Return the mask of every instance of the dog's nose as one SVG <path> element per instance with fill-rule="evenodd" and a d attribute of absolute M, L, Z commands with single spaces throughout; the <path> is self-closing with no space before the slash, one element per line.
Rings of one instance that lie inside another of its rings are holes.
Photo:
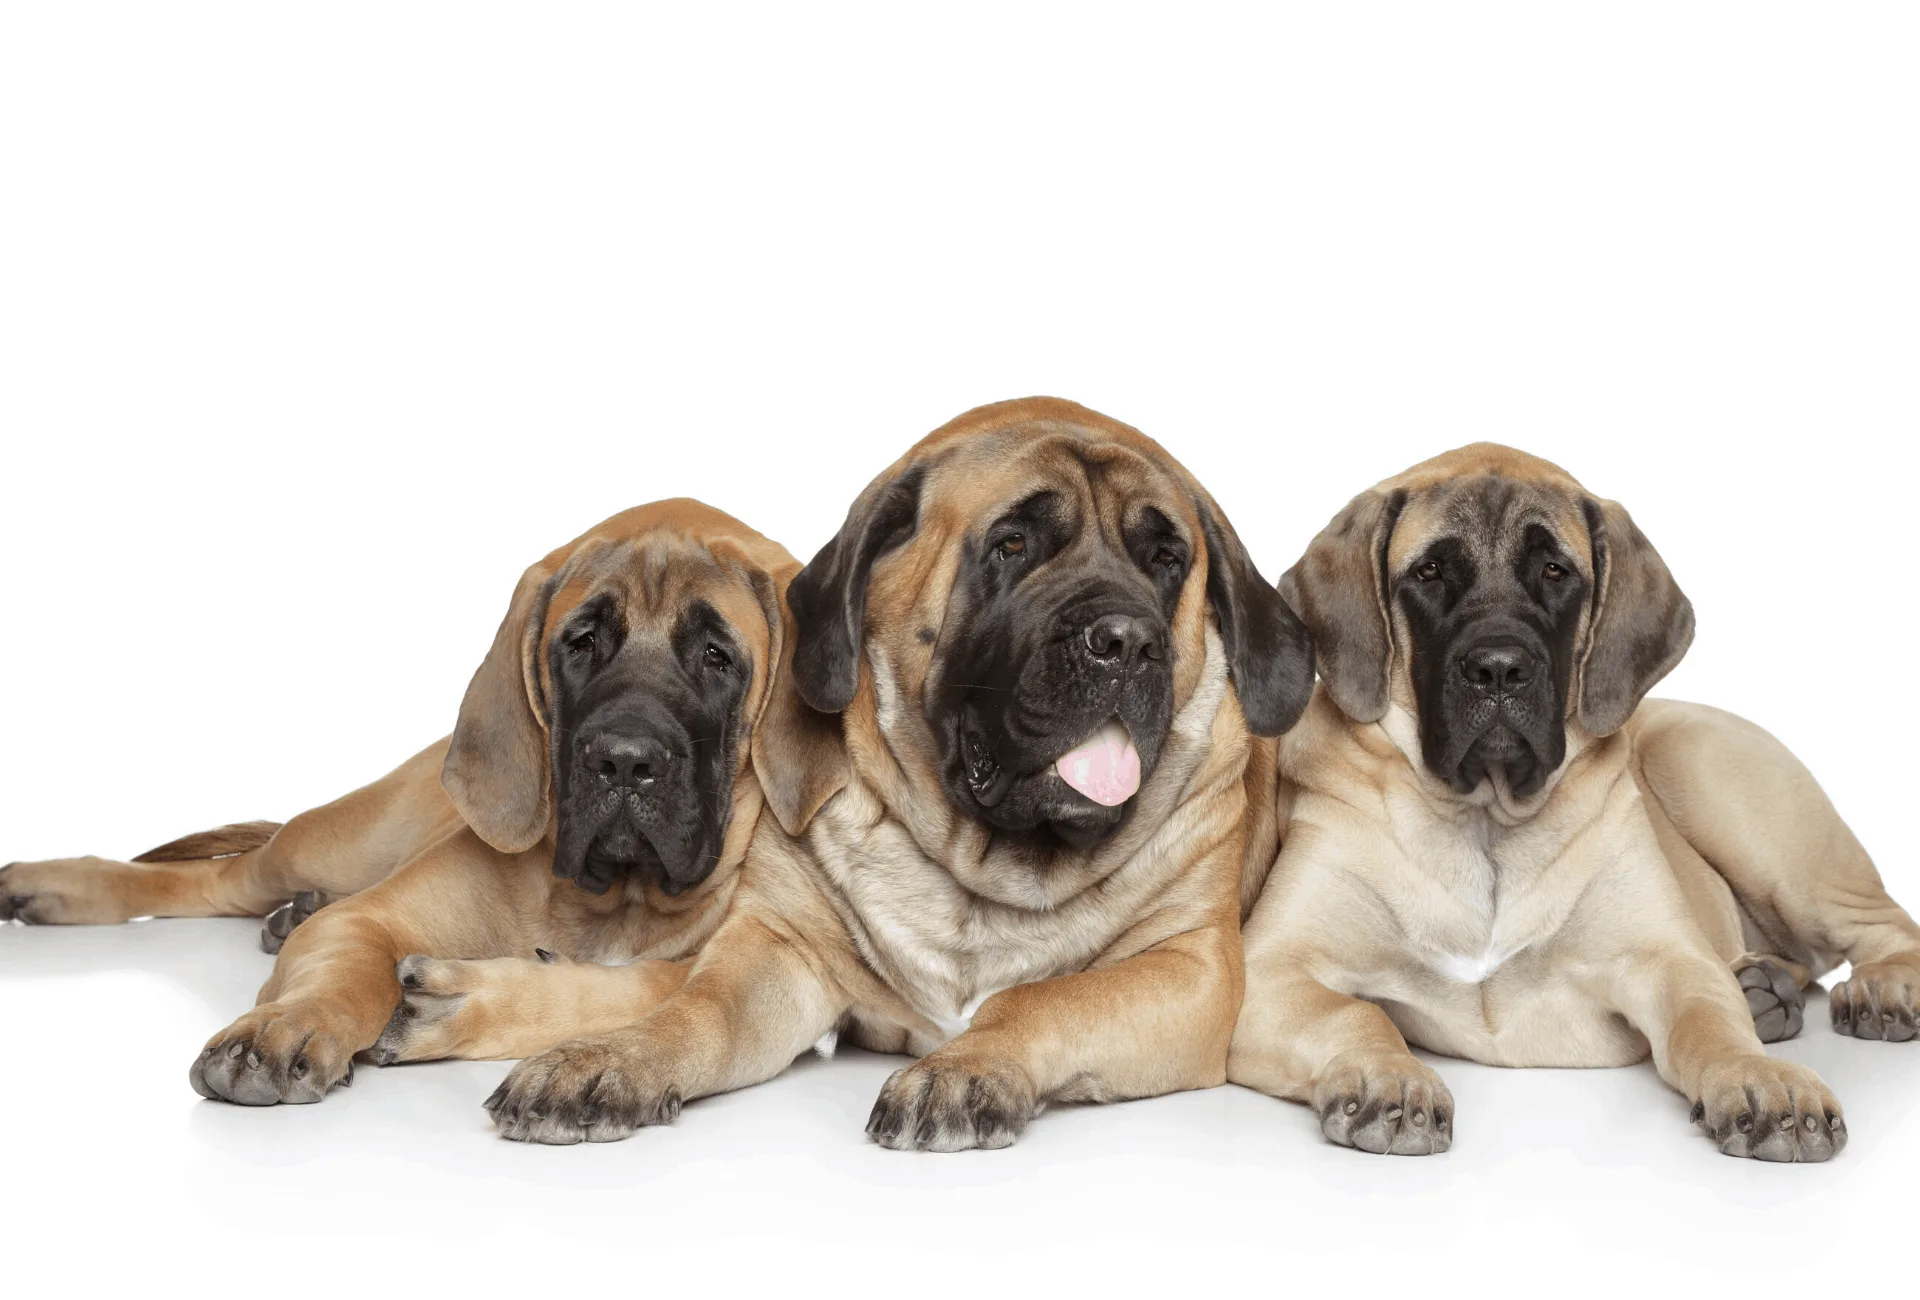
<path fill-rule="evenodd" d="M 1125 614 L 1108 614 L 1097 619 L 1085 628 L 1084 641 L 1089 651 L 1098 660 L 1122 663 L 1129 663 L 1140 657 L 1158 661 L 1164 654 L 1164 645 L 1158 628 L 1147 619 Z"/>
<path fill-rule="evenodd" d="M 666 773 L 672 761 L 672 750 L 656 737 L 623 735 L 604 732 L 588 741 L 585 756 L 587 768 L 608 786 L 637 788 L 647 785 Z"/>
<path fill-rule="evenodd" d="M 1509 643 L 1474 646 L 1461 660 L 1461 672 L 1467 683 L 1481 693 L 1491 695 L 1507 694 L 1531 682 L 1535 665 L 1534 656 L 1521 646 Z"/>

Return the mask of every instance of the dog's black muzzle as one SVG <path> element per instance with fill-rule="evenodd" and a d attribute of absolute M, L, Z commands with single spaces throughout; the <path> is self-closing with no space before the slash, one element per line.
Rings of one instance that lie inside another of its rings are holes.
<path fill-rule="evenodd" d="M 1535 792 L 1565 756 L 1565 737 L 1558 677 L 1547 642 L 1537 630 L 1517 620 L 1496 618 L 1475 622 L 1452 638 L 1443 654 L 1422 673 L 1432 699 L 1421 701 L 1423 744 L 1428 766 L 1461 793 L 1468 793 L 1498 770 L 1514 795 L 1523 798 Z"/>
<path fill-rule="evenodd" d="M 554 874 L 599 895 L 633 872 L 655 881 L 668 895 L 676 895 L 706 879 L 717 861 L 717 839 L 703 813 L 692 744 L 685 728 L 663 710 L 628 704 L 602 708 L 588 715 L 573 737 L 563 740 Z"/>
<path fill-rule="evenodd" d="M 970 633 L 970 653 L 955 657 L 936 693 L 954 712 L 940 729 L 945 747 L 944 779 L 953 797 L 995 826 L 1016 832 L 1046 828 L 1069 846 L 1086 847 L 1112 833 L 1124 819 L 1126 806 L 1102 807 L 1068 786 L 1053 769 L 1054 761 L 1113 718 L 1125 725 L 1140 758 L 1142 783 L 1150 777 L 1170 727 L 1173 697 L 1168 625 L 1160 612 L 1140 599 L 1095 580 L 1036 616 L 1031 603 L 1006 623 L 977 625 Z"/>

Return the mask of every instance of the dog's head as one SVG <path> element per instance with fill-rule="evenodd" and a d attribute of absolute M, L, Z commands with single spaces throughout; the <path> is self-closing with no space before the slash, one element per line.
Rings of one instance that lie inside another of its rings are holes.
<path fill-rule="evenodd" d="M 1311 689 L 1313 652 L 1301 624 L 1255 568 L 1222 512 L 1186 471 L 1153 440 L 1068 401 L 1032 399 L 979 408 L 928 436 L 860 495 L 840 532 L 793 581 L 788 597 L 798 625 L 792 684 L 813 708 L 837 714 L 872 689 L 875 723 L 908 781 L 932 782 L 953 809 L 1004 833 L 1082 849 L 1110 837 L 1153 776 L 1176 711 L 1196 692 L 1205 666 L 1207 626 L 1216 625 L 1246 724 L 1257 734 L 1277 734 L 1297 718 Z"/>
<path fill-rule="evenodd" d="M 500 851 L 521 852 L 551 836 L 554 873 L 598 894 L 621 882 L 675 896 L 703 883 L 750 832 L 763 787 L 752 756 L 767 732 L 787 733 L 773 686 L 789 641 L 783 626 L 783 591 L 799 565 L 781 547 L 728 516 L 694 501 L 673 499 L 618 514 L 526 570 L 490 651 L 467 689 L 443 771 L 443 786 L 476 834 Z"/>
<path fill-rule="evenodd" d="M 1487 782 L 1522 801 L 1538 792 L 1566 757 L 1569 724 L 1601 737 L 1623 726 L 1648 690 L 1679 662 L 1693 637 L 1693 610 L 1657 553 L 1620 505 L 1593 497 L 1565 472 L 1543 460 L 1493 444 L 1475 444 L 1432 459 L 1358 497 L 1330 523 L 1282 580 L 1281 589 L 1315 635 L 1325 685 L 1336 704 L 1353 719 L 1372 723 L 1400 700 L 1417 715 L 1423 764 L 1464 796 Z"/>

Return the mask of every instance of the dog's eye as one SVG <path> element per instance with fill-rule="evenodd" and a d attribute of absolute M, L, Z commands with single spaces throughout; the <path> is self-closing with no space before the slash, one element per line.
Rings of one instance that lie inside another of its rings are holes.
<path fill-rule="evenodd" d="M 595 650 L 597 643 L 596 634 L 592 631 L 585 631 L 567 639 L 566 646 L 569 651 L 576 655 L 591 655 Z"/>
<path fill-rule="evenodd" d="M 1418 566 L 1414 572 L 1420 582 L 1431 582 L 1437 580 L 1441 575 L 1440 566 L 1437 561 L 1430 560 Z"/>
<path fill-rule="evenodd" d="M 703 660 L 706 665 L 713 668 L 723 670 L 730 668 L 732 664 L 731 658 L 717 645 L 709 644 L 704 651 Z"/>
<path fill-rule="evenodd" d="M 1179 553 L 1171 548 L 1162 546 L 1153 555 L 1153 564 L 1170 569 L 1175 569 L 1181 566 L 1182 558 Z"/>
<path fill-rule="evenodd" d="M 1567 570 L 1559 564 L 1550 562 L 1545 565 L 1542 572 L 1544 577 L 1550 581 L 1559 582 L 1566 576 Z"/>
<path fill-rule="evenodd" d="M 994 547 L 994 553 L 996 557 L 1003 560 L 1019 557 L 1025 552 L 1026 540 L 1022 535 L 1013 534 L 1001 539 Z"/>

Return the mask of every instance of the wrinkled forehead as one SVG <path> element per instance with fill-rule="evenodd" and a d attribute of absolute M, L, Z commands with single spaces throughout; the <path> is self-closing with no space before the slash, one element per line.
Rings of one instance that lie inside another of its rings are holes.
<path fill-rule="evenodd" d="M 1591 573 L 1590 537 L 1579 497 L 1563 484 L 1491 472 L 1452 478 L 1410 489 L 1394 530 L 1388 553 L 1388 570 L 1396 572 L 1415 562 L 1442 540 L 1457 543 L 1472 557 L 1484 563 L 1501 563 L 1538 543 L 1542 533 L 1589 577 Z"/>
<path fill-rule="evenodd" d="M 1113 530 L 1133 525 L 1151 508 L 1190 536 L 1198 530 L 1194 506 L 1177 473 L 1146 449 L 1088 432 L 1015 430 L 975 435 L 942 451 L 931 473 L 922 528 L 950 536 L 979 530 L 1035 495 L 1051 493 L 1084 528 L 1094 520 Z"/>
<path fill-rule="evenodd" d="M 753 579 L 753 569 L 741 558 L 677 533 L 663 531 L 620 540 L 591 539 L 580 546 L 561 571 L 549 606 L 543 642 L 584 606 L 610 604 L 631 639 L 668 639 L 689 614 L 712 610 L 764 664 L 769 631 L 763 593 Z"/>

